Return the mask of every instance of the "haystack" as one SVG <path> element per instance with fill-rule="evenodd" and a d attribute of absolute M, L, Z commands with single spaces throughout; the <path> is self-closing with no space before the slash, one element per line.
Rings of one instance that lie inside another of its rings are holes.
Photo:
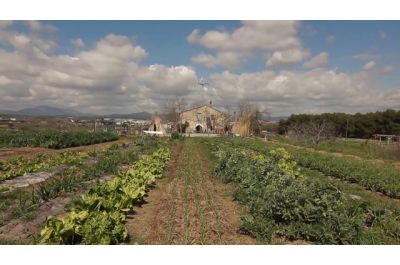
<path fill-rule="evenodd" d="M 254 119 L 252 114 L 249 114 L 249 115 L 241 117 L 238 122 L 235 123 L 232 128 L 232 133 L 237 134 L 238 134 L 241 136 L 246 137 L 250 136 L 251 127 Z"/>
<path fill-rule="evenodd" d="M 155 131 L 162 132 L 164 135 L 165 131 L 164 125 L 162 121 L 162 120 L 158 114 L 159 113 L 155 112 L 152 117 L 148 131 Z"/>

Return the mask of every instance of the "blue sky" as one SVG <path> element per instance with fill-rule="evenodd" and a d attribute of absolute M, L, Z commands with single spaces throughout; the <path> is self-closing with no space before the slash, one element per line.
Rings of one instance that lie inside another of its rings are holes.
<path fill-rule="evenodd" d="M 138 36 L 137 42 L 151 54 L 142 61 L 146 64 L 187 65 L 191 64 L 190 57 L 199 51 L 206 51 L 201 47 L 193 47 L 187 42 L 186 38 L 194 29 L 198 29 L 202 32 L 223 28 L 230 31 L 240 27 L 240 21 L 46 21 L 60 29 L 59 39 L 60 49 L 54 53 L 71 52 L 70 39 L 81 38 L 89 47 L 94 46 L 98 40 L 108 34 L 119 34 L 129 36 Z M 315 54 L 326 51 L 330 52 L 330 59 L 326 67 L 331 68 L 339 67 L 341 71 L 350 72 L 357 72 L 364 65 L 364 61 L 351 59 L 353 55 L 363 53 L 377 54 L 382 55 L 376 65 L 394 65 L 397 70 L 388 75 L 380 76 L 379 80 L 383 87 L 390 87 L 400 84 L 400 77 L 399 73 L 400 59 L 399 49 L 400 45 L 400 21 L 303 21 L 305 26 L 311 25 L 316 34 L 311 34 L 306 28 L 300 30 L 299 36 L 306 46 Z M 236 73 L 261 71 L 265 69 L 265 60 L 258 58 L 235 70 Z M 223 71 L 223 68 L 209 69 L 196 64 L 196 71 L 201 75 L 206 76 L 216 71 Z M 335 36 L 335 40 L 331 44 L 327 43 L 326 38 L 331 35 Z M 382 30 L 388 35 L 383 41 L 380 36 Z M 284 69 L 298 69 L 300 65 L 289 68 Z"/>
<path fill-rule="evenodd" d="M 0 85 L 3 89 L 3 98 L 7 97 L 0 108 L 18 108 L 26 105 L 45 104 L 79 109 L 83 111 L 128 112 L 160 108 L 162 100 L 176 96 L 186 96 L 190 102 L 200 98 L 213 99 L 221 109 L 227 104 L 234 105 L 237 100 L 248 99 L 271 109 L 276 115 L 305 112 L 342 111 L 346 112 L 369 111 L 400 106 L 396 101 L 400 94 L 400 53 L 400 21 L 254 21 L 250 23 L 239 21 L 19 21 L 0 25 L 0 49 L 9 60 L 0 63 Z M 196 80 L 203 76 L 211 82 L 206 91 L 196 91 Z M 106 98 L 120 101 L 124 97 L 122 106 L 112 106 Z M 47 59 L 27 51 L 33 48 L 43 53 Z M 129 106 L 127 98 L 141 101 L 135 107 Z M 67 56 L 80 61 L 72 66 L 63 56 Z M 10 62 L 11 58 L 26 62 L 24 67 Z M 341 93 L 346 101 L 350 96 L 356 99 L 339 105 Z M 83 45 L 74 45 L 71 40 L 79 39 Z M 104 67 L 109 67 L 110 76 L 104 73 Z M 24 104 L 18 105 L 11 102 L 23 100 Z M 21 44 L 21 36 L 30 40 Z M 93 73 L 86 73 L 88 67 L 94 69 Z M 66 96 L 64 102 L 60 97 L 64 92 Z M 83 104 L 78 98 L 87 99 Z M 95 91 L 98 98 L 92 99 Z M 370 98 L 366 98 L 365 94 L 371 94 Z M 100 76 L 95 75 L 96 70 Z"/>

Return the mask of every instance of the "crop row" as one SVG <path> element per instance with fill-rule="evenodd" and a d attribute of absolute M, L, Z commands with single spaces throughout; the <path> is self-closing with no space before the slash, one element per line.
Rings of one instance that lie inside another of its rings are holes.
<path fill-rule="evenodd" d="M 0 147 L 41 147 L 59 149 L 93 144 L 117 140 L 118 136 L 111 132 L 70 132 L 64 131 L 42 130 L 32 130 L 30 131 L 19 131 L 15 132 L 9 131 L 0 131 Z"/>
<path fill-rule="evenodd" d="M 240 222 L 241 230 L 250 235 L 266 242 L 271 242 L 274 238 L 279 237 L 289 240 L 305 240 L 325 244 L 375 244 L 396 243 L 400 242 L 399 213 L 395 213 L 383 208 L 374 208 L 365 201 L 353 199 L 342 192 L 335 185 L 308 178 L 298 174 L 298 170 L 287 152 L 283 149 L 274 150 L 269 156 L 256 155 L 249 150 L 227 148 L 221 153 L 213 174 L 226 182 L 236 183 L 232 197 L 241 203 L 249 206 L 249 213 L 241 217 Z"/>
<path fill-rule="evenodd" d="M 375 164 L 367 161 L 352 159 L 314 152 L 310 152 L 303 149 L 287 148 L 293 158 L 300 166 L 319 171 L 325 175 L 336 177 L 349 182 L 358 184 L 373 191 L 377 191 L 393 198 L 400 198 L 400 171 L 393 167 L 385 165 Z M 274 145 L 265 143 L 258 141 L 239 140 L 228 144 L 229 145 L 239 147 L 249 148 L 261 153 L 268 154 Z"/>
<path fill-rule="evenodd" d="M 9 160 L 6 164 L 0 161 L 0 172 L 0 181 L 23 175 L 24 174 L 29 173 L 36 172 L 40 170 L 44 170 L 54 166 L 64 164 L 74 166 L 82 165 L 82 159 L 83 159 L 89 156 L 85 153 L 71 152 L 63 152 L 59 154 L 51 156 L 47 155 L 39 155 L 35 157 L 31 158 L 25 157 L 21 157 Z"/>
<path fill-rule="evenodd" d="M 133 204 L 141 201 L 147 189 L 152 186 L 157 178 L 161 177 L 166 164 L 170 157 L 170 153 L 169 149 L 160 149 L 149 156 L 140 160 L 125 172 L 119 172 L 118 176 L 112 180 L 102 185 L 97 184 L 85 195 L 77 202 L 67 216 L 58 218 L 52 218 L 47 221 L 41 232 L 41 244 L 53 243 L 70 244 L 81 242 L 87 244 L 117 244 L 125 241 L 128 235 L 123 223 L 125 219 L 125 213 L 130 210 Z"/>

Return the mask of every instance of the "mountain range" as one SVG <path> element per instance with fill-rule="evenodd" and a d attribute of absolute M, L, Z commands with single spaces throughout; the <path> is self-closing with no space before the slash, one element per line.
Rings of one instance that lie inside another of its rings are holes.
<path fill-rule="evenodd" d="M 70 109 L 65 109 L 47 106 L 36 106 L 38 107 L 28 108 L 16 111 L 8 110 L 0 110 L 0 114 L 13 115 L 39 116 L 62 116 L 85 117 L 99 117 L 120 118 L 143 119 L 150 119 L 153 114 L 146 112 L 142 112 L 127 114 L 119 114 L 99 115 L 91 113 L 82 113 L 82 112 Z"/>
<path fill-rule="evenodd" d="M 16 111 L 8 110 L 0 110 L 0 114 L 11 115 L 37 116 L 62 116 L 85 117 L 93 117 L 116 118 L 142 119 L 144 120 L 151 119 L 152 114 L 147 112 L 142 112 L 127 114 L 117 114 L 99 115 L 91 113 L 82 113 L 82 112 L 70 109 L 65 109 L 47 106 L 36 106 L 38 107 L 28 108 Z M 278 121 L 281 119 L 286 119 L 286 116 L 280 116 L 278 117 L 269 117 L 269 121 Z"/>

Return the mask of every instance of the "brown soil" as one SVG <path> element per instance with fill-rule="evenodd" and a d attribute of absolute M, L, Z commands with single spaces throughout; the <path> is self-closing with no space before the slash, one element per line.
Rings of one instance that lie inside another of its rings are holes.
<path fill-rule="evenodd" d="M 393 163 L 393 166 L 396 168 L 400 168 L 400 162 L 396 162 L 398 163 Z"/>
<path fill-rule="evenodd" d="M 133 235 L 133 241 L 137 242 L 145 240 L 145 242 L 141 242 L 139 243 L 156 244 L 162 244 L 162 234 L 157 234 L 157 232 L 162 231 L 163 218 L 167 218 L 168 214 L 168 195 L 170 191 L 169 185 L 174 177 L 176 172 L 179 159 L 183 145 L 181 142 L 173 151 L 172 157 L 167 169 L 165 176 L 165 178 L 157 181 L 157 188 L 149 191 L 145 198 L 145 203 L 139 206 L 134 206 L 133 211 L 127 215 L 126 222 L 126 227 L 130 235 Z"/>
<path fill-rule="evenodd" d="M 124 137 L 116 141 L 109 142 L 96 144 L 92 145 L 75 147 L 60 149 L 38 148 L 27 147 L 17 148 L 0 148 L 0 160 L 7 161 L 13 158 L 22 156 L 27 157 L 32 157 L 36 156 L 40 154 L 47 154 L 63 152 L 67 151 L 84 152 L 99 149 L 105 148 L 114 144 L 120 144 L 129 142 L 130 138 Z"/>
<path fill-rule="evenodd" d="M 256 240 L 239 233 L 238 218 L 243 209 L 230 199 L 231 186 L 221 184 L 210 176 L 210 168 L 207 160 L 196 142 L 194 150 L 198 165 L 189 165 L 187 170 L 191 174 L 185 189 L 185 179 L 179 175 L 182 171 L 180 162 L 183 148 L 188 143 L 184 142 L 176 147 L 169 165 L 166 178 L 158 182 L 158 188 L 149 192 L 146 203 L 139 207 L 133 207 L 133 213 L 128 216 L 126 226 L 134 241 L 139 243 L 152 245 L 163 244 L 259 244 Z"/>

